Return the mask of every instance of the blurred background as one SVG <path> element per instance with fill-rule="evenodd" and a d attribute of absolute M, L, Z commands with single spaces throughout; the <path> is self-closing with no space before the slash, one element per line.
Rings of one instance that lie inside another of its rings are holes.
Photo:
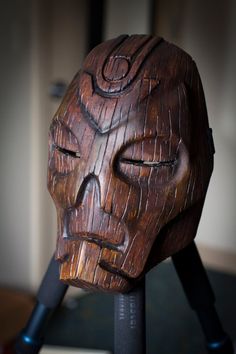
<path fill-rule="evenodd" d="M 232 282 L 236 273 L 236 190 L 235 186 L 236 174 L 236 77 L 235 73 L 236 53 L 236 2 L 231 0 L 87 0 L 9 0 L 0 4 L 0 43 L 1 47 L 0 66 L 1 89 L 0 100 L 0 163 L 1 167 L 0 180 L 0 287 L 34 294 L 46 269 L 55 247 L 56 237 L 55 209 L 46 188 L 48 127 L 61 99 L 61 94 L 81 66 L 84 57 L 92 47 L 102 41 L 124 33 L 130 34 L 141 33 L 158 35 L 186 50 L 196 61 L 202 80 L 206 98 L 210 124 L 213 129 L 216 150 L 214 170 L 196 240 L 204 263 L 212 270 L 221 274 L 231 275 Z"/>

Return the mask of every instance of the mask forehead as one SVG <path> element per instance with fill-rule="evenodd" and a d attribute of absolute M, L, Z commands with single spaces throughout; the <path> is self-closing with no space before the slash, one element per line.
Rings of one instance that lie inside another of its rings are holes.
<path fill-rule="evenodd" d="M 124 144 L 132 140 L 148 137 L 163 136 L 171 138 L 172 134 L 184 139 L 186 143 L 190 137 L 188 123 L 191 119 L 186 119 L 188 106 L 185 86 L 181 81 L 174 78 L 170 69 L 166 70 L 167 65 L 160 65 L 162 56 L 160 48 L 163 41 L 159 37 L 155 38 L 148 36 L 134 36 L 130 37 L 120 36 L 110 46 L 106 45 L 104 50 L 94 56 L 92 52 L 85 61 L 84 68 L 75 78 L 67 95 L 75 98 L 72 102 L 68 99 L 68 106 L 63 105 L 60 116 L 79 139 L 86 137 L 86 142 L 96 131 L 96 136 L 104 136 L 104 140 L 111 135 L 118 135 L 117 143 Z M 81 134 L 83 130 L 85 135 Z"/>

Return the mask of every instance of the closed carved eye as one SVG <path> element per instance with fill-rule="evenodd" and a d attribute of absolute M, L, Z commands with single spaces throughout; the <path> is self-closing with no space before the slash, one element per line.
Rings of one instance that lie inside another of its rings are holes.
<path fill-rule="evenodd" d="M 80 153 L 78 151 L 74 151 L 66 149 L 57 145 L 53 144 L 54 148 L 56 149 L 63 154 L 76 158 L 80 158 Z"/>
<path fill-rule="evenodd" d="M 68 127 L 62 122 L 56 119 L 52 124 L 50 130 L 50 139 L 51 143 L 50 148 L 50 157 L 49 164 L 50 168 L 56 172 L 60 175 L 64 176 L 68 174 L 73 171 L 77 162 L 80 157 L 79 147 L 78 140 Z"/>
<path fill-rule="evenodd" d="M 125 158 L 120 158 L 120 162 L 133 165 L 141 166 L 145 167 L 149 167 L 158 168 L 164 166 L 172 166 L 177 163 L 177 158 L 171 160 L 163 161 L 153 161 L 137 160 Z"/>
<path fill-rule="evenodd" d="M 174 137 L 171 139 L 168 137 L 162 137 L 142 138 L 141 140 L 132 142 L 128 144 L 118 153 L 116 167 L 116 173 L 125 179 L 132 182 L 145 183 L 153 178 L 155 184 L 168 182 L 174 175 L 177 169 L 178 163 L 178 152 L 179 140 Z"/>
<path fill-rule="evenodd" d="M 50 128 L 50 133 L 52 141 L 52 143 L 57 149 L 63 153 L 73 155 L 73 153 L 77 153 L 80 151 L 79 146 L 78 140 L 77 139 L 73 132 L 69 129 L 69 127 L 64 124 L 65 123 L 59 120 L 60 119 L 55 119 L 52 124 Z"/>

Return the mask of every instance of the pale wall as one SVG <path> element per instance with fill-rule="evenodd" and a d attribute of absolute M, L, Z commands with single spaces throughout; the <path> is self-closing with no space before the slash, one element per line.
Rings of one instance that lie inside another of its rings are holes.
<path fill-rule="evenodd" d="M 104 32 L 104 39 L 114 38 L 115 37 L 122 34 L 143 34 L 148 33 L 149 29 L 150 5 L 150 1 L 144 0 L 118 0 L 107 0 L 106 14 L 106 18 Z"/>
<path fill-rule="evenodd" d="M 161 0 L 157 9 L 157 26 L 156 30 L 160 35 L 182 47 L 194 58 L 199 69 L 205 93 L 210 124 L 213 129 L 216 150 L 215 161 L 215 167 L 211 181 L 201 221 L 196 240 L 204 247 L 220 250 L 236 254 L 236 190 L 235 186 L 236 174 L 236 93 L 236 77 L 235 73 L 236 53 L 236 2 L 229 0 L 224 1 L 198 0 L 170 0 L 166 1 Z"/>
<path fill-rule="evenodd" d="M 6 2 L 2 2 L 0 16 L 0 41 L 1 45 L 0 66 L 0 76 L 1 80 L 0 89 L 0 161 L 1 165 L 0 182 L 0 284 L 14 284 L 24 287 L 29 284 L 30 274 L 30 258 L 29 260 L 30 247 L 28 242 L 30 225 L 29 221 L 30 213 L 30 197 L 29 193 L 30 173 L 30 74 L 29 70 L 30 64 L 30 23 L 29 0 L 23 0 L 20 2 L 16 0 Z"/>
<path fill-rule="evenodd" d="M 183 37 L 183 45 L 192 55 L 198 64 L 205 91 L 210 123 L 213 128 L 216 152 L 215 159 L 215 167 L 209 190 L 203 215 L 198 234 L 198 241 L 212 247 L 236 253 L 236 190 L 235 186 L 236 174 L 236 78 L 235 70 L 236 56 L 236 1 L 218 1 L 214 2 L 214 7 L 212 10 L 212 1 L 207 1 L 195 1 L 188 7 L 185 26 L 186 31 Z M 206 8 L 204 14 L 200 10 L 201 6 Z"/>
<path fill-rule="evenodd" d="M 48 131 L 50 122 L 59 102 L 51 99 L 49 95 L 50 84 L 55 80 L 62 79 L 69 83 L 75 73 L 80 67 L 85 52 L 86 34 L 86 0 L 71 0 L 67 3 L 63 0 L 24 0 L 20 1 L 10 0 L 1 4 L 0 21 L 0 42 L 1 48 L 0 65 L 1 89 L 0 102 L 0 119 L 1 123 L 0 136 L 0 250 L 0 286 L 6 285 L 31 290 L 36 290 L 49 261 L 55 249 L 56 239 L 55 210 L 47 189 L 47 165 Z"/>

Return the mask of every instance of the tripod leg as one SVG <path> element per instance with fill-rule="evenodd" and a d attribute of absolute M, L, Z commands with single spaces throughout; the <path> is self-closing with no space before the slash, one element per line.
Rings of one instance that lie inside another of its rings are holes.
<path fill-rule="evenodd" d="M 114 328 L 115 332 L 114 339 L 115 339 L 114 346 L 114 354 L 146 354 L 145 310 L 145 279 L 143 279 L 132 291 L 127 294 L 119 294 L 115 295 L 114 302 L 114 307 L 115 311 L 114 316 Z"/>
<path fill-rule="evenodd" d="M 15 354 L 35 354 L 39 352 L 43 343 L 43 332 L 46 324 L 51 314 L 55 308 L 59 305 L 63 298 L 68 287 L 68 286 L 59 281 L 59 269 L 58 264 L 55 260 L 53 256 L 50 262 L 46 273 L 44 277 L 38 292 L 37 297 L 37 302 L 29 320 L 26 326 L 21 333 L 15 345 Z"/>
<path fill-rule="evenodd" d="M 173 262 L 191 307 L 196 312 L 206 338 L 208 353 L 223 354 L 233 354 L 234 352 L 233 346 L 231 341 L 227 334 L 223 330 L 218 316 L 214 306 L 215 298 L 210 284 L 207 275 L 200 258 L 198 251 L 194 242 L 193 242 L 188 246 L 179 252 L 172 257 Z"/>

